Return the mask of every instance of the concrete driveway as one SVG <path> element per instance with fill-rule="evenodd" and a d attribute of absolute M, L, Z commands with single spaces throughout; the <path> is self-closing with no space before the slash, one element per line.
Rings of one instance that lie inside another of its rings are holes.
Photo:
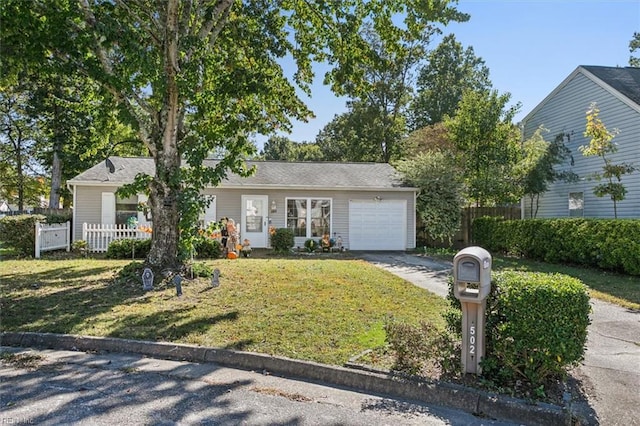
<path fill-rule="evenodd" d="M 585 358 L 581 365 L 572 372 L 573 376 L 581 381 L 589 404 L 596 414 L 594 422 L 604 425 L 640 425 L 640 311 L 635 311 L 595 299 L 591 299 L 592 311 Z M 451 273 L 452 263 L 439 261 L 425 256 L 399 252 L 357 253 L 359 257 L 437 295 L 445 297 L 448 291 L 448 278 Z"/>

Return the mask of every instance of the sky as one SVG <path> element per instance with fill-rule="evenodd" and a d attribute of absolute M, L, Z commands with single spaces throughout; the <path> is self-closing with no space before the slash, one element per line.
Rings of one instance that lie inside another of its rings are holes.
<path fill-rule="evenodd" d="M 574 70 L 580 65 L 627 66 L 630 54 L 628 46 L 634 32 L 640 32 L 640 0 L 459 0 L 457 9 L 470 15 L 470 20 L 463 23 L 454 23 L 442 28 L 444 35 L 453 33 L 464 48 L 472 46 L 476 56 L 482 58 L 489 69 L 493 88 L 502 93 L 511 92 L 511 104 L 521 103 L 521 107 L 514 120 L 518 123 Z M 345 98 L 337 98 L 328 87 L 322 85 L 322 75 L 318 75 L 312 87 L 312 96 L 300 95 L 317 117 L 307 123 L 295 122 L 292 133 L 285 136 L 296 142 L 313 141 L 320 130 L 338 114 L 346 111 Z M 440 40 L 435 40 L 428 48 L 434 49 Z M 257 141 L 261 149 L 265 138 Z M 317 74 L 323 71 L 318 67 Z"/>

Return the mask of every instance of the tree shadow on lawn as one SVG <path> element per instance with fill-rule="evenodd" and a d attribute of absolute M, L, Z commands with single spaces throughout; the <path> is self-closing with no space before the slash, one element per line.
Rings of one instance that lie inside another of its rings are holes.
<path fill-rule="evenodd" d="M 110 331 L 109 336 L 114 337 L 143 340 L 176 342 L 191 335 L 204 334 L 217 324 L 226 321 L 236 321 L 240 315 L 237 310 L 211 316 L 191 318 L 191 308 L 184 308 L 161 311 L 146 315 L 133 314 L 119 319 L 117 325 Z"/>

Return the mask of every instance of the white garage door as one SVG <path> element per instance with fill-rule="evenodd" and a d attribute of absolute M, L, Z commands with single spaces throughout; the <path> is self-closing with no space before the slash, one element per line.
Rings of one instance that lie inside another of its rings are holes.
<path fill-rule="evenodd" d="M 349 250 L 405 250 L 407 246 L 406 242 L 407 236 L 406 227 L 406 201 L 393 200 L 385 201 L 351 200 L 349 204 Z"/>

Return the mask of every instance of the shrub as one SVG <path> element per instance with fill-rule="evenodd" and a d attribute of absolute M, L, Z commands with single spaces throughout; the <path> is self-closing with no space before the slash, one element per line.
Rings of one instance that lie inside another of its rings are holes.
<path fill-rule="evenodd" d="M 492 251 L 513 254 L 547 262 L 570 263 L 618 271 L 633 275 L 640 275 L 640 238 L 640 219 L 543 219 L 507 220 L 484 217 L 476 219 L 473 223 L 474 242 Z"/>
<path fill-rule="evenodd" d="M 310 253 L 315 251 L 320 246 L 318 242 L 319 241 L 317 241 L 313 239 L 308 239 L 304 242 L 304 246 L 306 250 L 306 251 Z"/>
<path fill-rule="evenodd" d="M 485 335 L 486 341 L 485 357 L 482 362 L 483 376 L 498 386 L 513 386 L 519 380 L 538 390 L 550 381 L 563 378 L 568 367 L 575 365 L 583 359 L 590 313 L 589 297 L 585 286 L 577 279 L 565 275 L 527 272 L 506 271 L 494 273 L 491 292 L 488 298 Z M 449 313 L 446 319 L 450 329 L 460 333 L 460 316 Z M 451 303 L 454 308 L 460 309 L 459 301 Z M 451 290 L 449 299 L 453 298 Z"/>
<path fill-rule="evenodd" d="M 119 239 L 121 240 L 116 240 L 110 243 L 107 250 L 106 257 L 112 259 L 128 259 L 133 257 L 138 258 L 145 258 L 148 256 L 151 246 L 151 239 L 137 240 L 139 239 Z"/>
<path fill-rule="evenodd" d="M 27 256 L 35 256 L 35 222 L 46 222 L 46 217 L 42 215 L 17 215 L 15 216 L 6 216 L 0 220 L 0 238 L 2 242 L 16 250 L 20 255 Z"/>
<path fill-rule="evenodd" d="M 213 269 L 205 263 L 201 262 L 188 262 L 184 267 L 184 272 L 185 276 L 192 278 L 199 277 L 210 278 L 213 273 Z"/>
<path fill-rule="evenodd" d="M 271 237 L 271 244 L 276 253 L 285 253 L 289 252 L 294 245 L 294 234 L 292 230 L 285 228 L 277 228 Z"/>
<path fill-rule="evenodd" d="M 213 239 L 203 237 L 197 239 L 194 245 L 195 252 L 197 258 L 206 258 L 210 259 L 217 258 L 221 257 L 222 253 L 222 246 L 220 241 Z"/>
<path fill-rule="evenodd" d="M 393 352 L 395 358 L 392 370 L 410 375 L 420 375 L 428 366 L 435 366 L 440 368 L 441 372 L 449 374 L 455 370 L 459 370 L 460 360 L 459 344 L 456 344 L 455 339 L 448 333 L 440 331 L 432 324 L 425 322 L 415 325 L 388 320 L 384 326 L 386 340 Z"/>

